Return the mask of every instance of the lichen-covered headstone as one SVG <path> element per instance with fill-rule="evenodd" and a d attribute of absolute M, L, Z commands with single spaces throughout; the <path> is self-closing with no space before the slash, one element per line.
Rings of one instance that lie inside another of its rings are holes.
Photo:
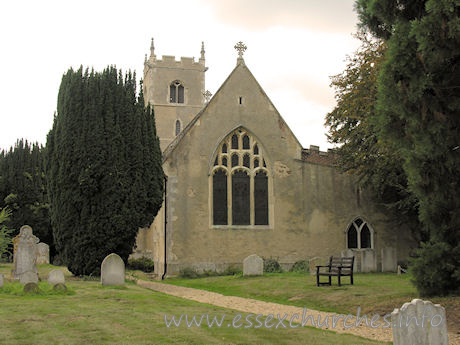
<path fill-rule="evenodd" d="M 377 271 L 377 259 L 375 251 L 372 249 L 367 249 L 361 252 L 361 272 L 365 273 L 368 272 L 373 272 Z"/>
<path fill-rule="evenodd" d="M 54 270 L 50 271 L 47 278 L 47 282 L 51 285 L 61 284 L 65 284 L 65 280 L 64 273 L 60 270 Z"/>
<path fill-rule="evenodd" d="M 309 259 L 309 272 L 311 276 L 316 276 L 316 272 L 317 270 L 316 266 L 323 265 L 324 265 L 324 260 L 320 257 L 314 257 Z"/>
<path fill-rule="evenodd" d="M 393 332 L 393 345 L 448 345 L 448 338 L 446 316 L 445 309 L 438 304 L 434 305 L 432 302 L 415 299 L 410 303 L 406 303 L 399 309 L 395 309 L 391 314 L 391 320 Z"/>
<path fill-rule="evenodd" d="M 22 285 L 24 285 L 30 283 L 38 283 L 38 274 L 35 272 L 31 271 L 27 271 L 20 275 L 19 280 Z"/>
<path fill-rule="evenodd" d="M 48 264 L 50 263 L 49 256 L 49 245 L 45 243 L 40 242 L 37 246 L 37 264 Z"/>
<path fill-rule="evenodd" d="M 120 286 L 124 285 L 125 281 L 125 266 L 123 261 L 119 255 L 112 253 L 107 256 L 103 261 L 101 267 L 101 281 L 102 285 L 111 285 Z"/>
<path fill-rule="evenodd" d="M 25 225 L 21 227 L 19 235 L 15 237 L 14 241 L 15 241 L 16 250 L 14 256 L 14 266 L 13 275 L 14 279 L 19 279 L 21 283 L 38 282 L 38 271 L 36 266 L 37 252 L 37 246 L 39 239 L 33 235 L 31 226 Z"/>
<path fill-rule="evenodd" d="M 58 283 L 53 286 L 53 290 L 58 291 L 67 291 L 67 289 L 66 285 L 62 283 Z"/>
<path fill-rule="evenodd" d="M 253 254 L 245 258 L 243 262 L 243 275 L 246 276 L 263 275 L 263 259 L 257 255 Z"/>
<path fill-rule="evenodd" d="M 38 293 L 40 291 L 37 283 L 31 282 L 28 283 L 24 285 L 23 291 L 26 293 Z"/>
<path fill-rule="evenodd" d="M 386 247 L 381 249 L 382 267 L 382 272 L 397 272 L 397 256 L 396 249 L 392 247 Z"/>

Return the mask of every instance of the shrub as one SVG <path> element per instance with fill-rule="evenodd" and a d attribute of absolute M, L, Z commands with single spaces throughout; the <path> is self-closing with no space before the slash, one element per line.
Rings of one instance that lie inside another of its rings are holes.
<path fill-rule="evenodd" d="M 186 267 L 182 269 L 181 269 L 179 273 L 179 276 L 182 278 L 198 278 L 199 276 L 198 272 L 192 268 L 190 267 Z"/>
<path fill-rule="evenodd" d="M 243 272 L 241 268 L 233 266 L 230 266 L 226 268 L 220 275 L 226 276 L 227 275 L 241 275 Z"/>
<path fill-rule="evenodd" d="M 307 260 L 301 260 L 296 262 L 293 265 L 290 270 L 292 272 L 304 273 L 308 273 L 309 271 L 309 261 Z"/>
<path fill-rule="evenodd" d="M 8 248 L 11 243 L 11 237 L 12 229 L 8 229 L 3 223 L 4 223 L 8 221 L 10 216 L 11 216 L 11 212 L 12 211 L 7 208 L 3 208 L 0 212 L 0 258 L 5 255 L 8 254 Z"/>
<path fill-rule="evenodd" d="M 134 259 L 129 259 L 128 261 L 127 268 L 133 270 L 140 270 L 144 272 L 149 273 L 154 271 L 154 263 L 151 259 L 144 257 L 140 257 L 142 258 Z"/>
<path fill-rule="evenodd" d="M 194 269 L 190 267 L 186 267 L 186 268 L 180 270 L 179 276 L 182 278 L 197 278 L 208 277 L 219 276 L 238 275 L 242 274 L 242 269 L 237 267 L 232 266 L 228 266 L 224 271 L 220 272 L 215 271 L 211 270 L 206 270 L 201 273 L 199 273 Z"/>
<path fill-rule="evenodd" d="M 283 272 L 283 270 L 277 259 L 273 258 L 263 258 L 264 266 L 264 272 L 269 273 L 279 273 Z"/>

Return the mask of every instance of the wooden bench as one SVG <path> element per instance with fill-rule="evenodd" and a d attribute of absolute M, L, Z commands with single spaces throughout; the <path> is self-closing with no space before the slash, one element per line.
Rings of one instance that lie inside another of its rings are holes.
<path fill-rule="evenodd" d="M 349 276 L 351 285 L 353 285 L 353 273 L 354 257 L 335 257 L 331 256 L 329 260 L 329 264 L 326 266 L 316 266 L 317 272 L 316 270 L 317 286 L 324 285 L 331 285 L 331 276 L 337 276 L 338 280 L 338 286 L 341 286 L 341 277 Z M 329 278 L 328 282 L 320 282 L 319 276 L 328 276 Z"/>

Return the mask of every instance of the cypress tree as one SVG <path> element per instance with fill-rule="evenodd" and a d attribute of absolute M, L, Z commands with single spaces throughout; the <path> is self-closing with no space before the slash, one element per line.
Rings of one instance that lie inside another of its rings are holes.
<path fill-rule="evenodd" d="M 47 140 L 47 175 L 51 204 L 51 218 L 58 251 L 71 272 L 78 275 L 99 274 L 100 265 L 105 256 L 114 251 L 126 261 L 133 248 L 138 228 L 151 224 L 161 205 L 163 193 L 161 155 L 153 120 L 146 116 L 149 111 L 143 104 L 142 95 L 136 100 L 136 82 L 134 74 L 128 73 L 124 76 L 114 67 L 108 67 L 103 72 L 85 71 L 81 68 L 77 71 L 71 69 L 63 76 L 58 98 L 57 113 Z M 147 126 L 153 126 L 148 134 L 142 131 Z M 148 141 L 152 146 L 145 149 L 143 144 Z"/>

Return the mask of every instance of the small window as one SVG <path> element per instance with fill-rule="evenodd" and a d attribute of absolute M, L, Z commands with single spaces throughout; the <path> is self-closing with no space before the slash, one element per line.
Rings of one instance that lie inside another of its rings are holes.
<path fill-rule="evenodd" d="M 254 154 L 254 155 L 258 155 L 259 154 L 259 150 L 257 145 L 255 145 L 253 150 Z"/>
<path fill-rule="evenodd" d="M 258 159 L 254 159 L 254 168 L 260 167 L 259 166 L 259 160 Z"/>
<path fill-rule="evenodd" d="M 222 159 L 222 165 L 226 167 L 227 167 L 227 159 L 228 158 L 224 157 Z"/>
<path fill-rule="evenodd" d="M 181 129 L 181 124 L 179 120 L 176 120 L 175 127 L 175 134 L 176 136 L 180 133 Z"/>
<path fill-rule="evenodd" d="M 238 154 L 233 154 L 231 159 L 232 163 L 232 167 L 235 167 L 239 165 L 239 159 Z"/>
<path fill-rule="evenodd" d="M 249 168 L 250 163 L 250 159 L 249 155 L 244 155 L 243 160 L 243 166 Z"/>
<path fill-rule="evenodd" d="M 218 164 L 218 157 L 216 157 L 214 164 L 214 166 L 217 166 Z"/>
<path fill-rule="evenodd" d="M 363 249 L 369 248 L 373 248 L 372 241 L 373 241 L 372 234 L 368 224 L 361 218 L 356 218 L 350 225 L 347 230 L 347 244 L 348 248 Z"/>
<path fill-rule="evenodd" d="M 227 145 L 225 144 L 223 144 L 222 149 L 222 153 L 227 153 Z"/>
<path fill-rule="evenodd" d="M 239 99 L 239 104 L 242 105 L 243 101 L 243 97 L 240 96 Z"/>
<path fill-rule="evenodd" d="M 243 149 L 245 150 L 249 150 L 250 148 L 250 141 L 248 136 L 246 135 L 244 135 L 243 138 Z"/>
<path fill-rule="evenodd" d="M 184 88 L 182 84 L 178 81 L 174 81 L 170 86 L 170 103 L 184 103 Z"/>
<path fill-rule="evenodd" d="M 231 148 L 234 149 L 238 149 L 238 137 L 235 133 L 232 137 L 231 142 Z"/>

